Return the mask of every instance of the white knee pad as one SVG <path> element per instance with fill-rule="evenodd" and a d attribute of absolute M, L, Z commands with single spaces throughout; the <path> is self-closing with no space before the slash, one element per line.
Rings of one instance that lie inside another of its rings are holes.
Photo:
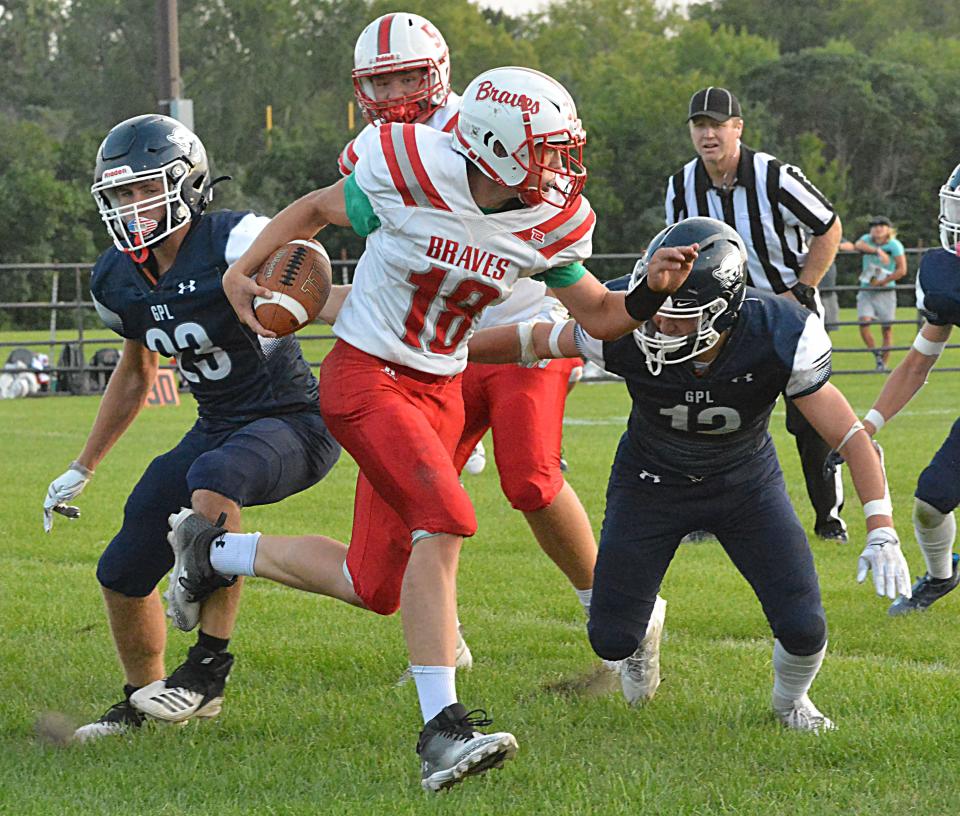
<path fill-rule="evenodd" d="M 921 499 L 915 497 L 913 512 L 913 521 L 915 528 L 927 531 L 932 531 L 937 530 L 946 520 L 954 521 L 953 514 L 943 514 L 938 509 Z"/>

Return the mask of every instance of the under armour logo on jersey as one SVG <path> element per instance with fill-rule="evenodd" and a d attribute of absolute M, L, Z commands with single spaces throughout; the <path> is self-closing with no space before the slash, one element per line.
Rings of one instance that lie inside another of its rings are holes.
<path fill-rule="evenodd" d="M 397 374 L 393 369 L 388 366 L 384 366 L 381 371 L 386 374 L 390 377 L 395 381 L 397 380 Z"/>
<path fill-rule="evenodd" d="M 649 478 L 653 483 L 657 484 L 661 482 L 661 476 L 656 474 L 651 473 L 643 469 L 639 475 L 640 480 L 646 480 Z"/>
<path fill-rule="evenodd" d="M 742 382 L 753 382 L 753 374 L 749 372 L 732 379 L 731 382 L 737 383 Z"/>
<path fill-rule="evenodd" d="M 543 243 L 545 239 L 545 233 L 537 229 L 533 228 L 530 232 L 530 239 L 538 243 Z"/>
<path fill-rule="evenodd" d="M 186 283 L 182 282 L 178 284 L 179 294 L 191 293 L 196 291 L 196 280 L 191 280 Z"/>

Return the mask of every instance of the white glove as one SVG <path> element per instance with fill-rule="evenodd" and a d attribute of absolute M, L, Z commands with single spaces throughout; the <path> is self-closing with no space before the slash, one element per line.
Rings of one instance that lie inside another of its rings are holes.
<path fill-rule="evenodd" d="M 45 532 L 50 532 L 53 525 L 53 512 L 58 513 L 70 519 L 77 519 L 81 514 L 77 507 L 66 504 L 80 494 L 92 476 L 94 472 L 74 460 L 70 465 L 68 470 L 52 482 L 48 488 L 43 510 L 43 523 Z"/>
<path fill-rule="evenodd" d="M 871 569 L 875 588 L 878 595 L 894 599 L 900 594 L 909 599 L 912 595 L 909 567 L 902 553 L 896 531 L 891 527 L 881 527 L 868 532 L 866 546 L 859 558 L 858 563 L 857 582 L 862 583 Z"/>

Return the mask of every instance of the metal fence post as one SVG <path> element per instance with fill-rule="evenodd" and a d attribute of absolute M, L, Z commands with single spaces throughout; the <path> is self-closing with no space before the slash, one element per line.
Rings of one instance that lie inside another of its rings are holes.
<path fill-rule="evenodd" d="M 78 376 L 80 389 L 80 393 L 86 395 L 89 391 L 89 385 L 86 373 L 85 345 L 84 334 L 84 308 L 81 295 L 82 294 L 81 269 L 78 265 L 75 269 L 75 298 L 77 321 L 79 355 L 80 359 Z"/>

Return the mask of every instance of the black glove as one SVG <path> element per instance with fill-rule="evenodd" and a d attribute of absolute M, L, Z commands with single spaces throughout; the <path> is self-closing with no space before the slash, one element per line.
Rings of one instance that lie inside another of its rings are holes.
<path fill-rule="evenodd" d="M 844 456 L 835 450 L 831 450 L 826 457 L 823 466 L 823 476 L 826 481 L 834 477 L 838 467 L 845 462 Z"/>

